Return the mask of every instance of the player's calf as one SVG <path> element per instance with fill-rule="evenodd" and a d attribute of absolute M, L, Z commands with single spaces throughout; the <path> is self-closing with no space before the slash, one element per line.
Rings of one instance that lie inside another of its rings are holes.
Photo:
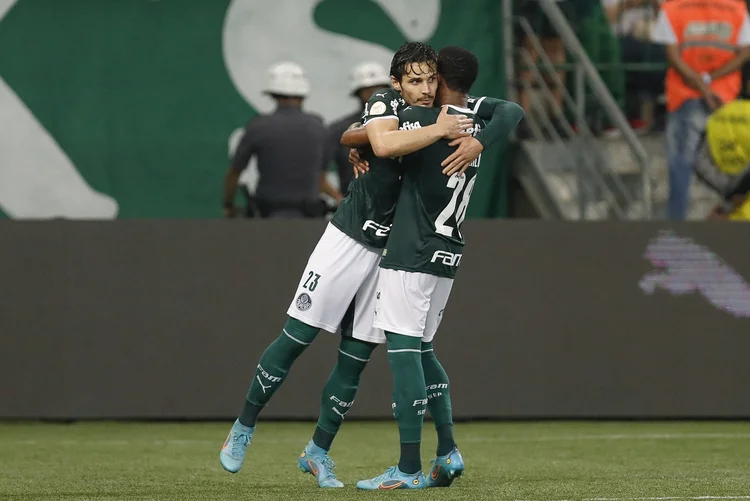
<path fill-rule="evenodd" d="M 289 318 L 284 327 L 280 336 L 266 348 L 257 365 L 254 376 L 247 394 L 245 403 L 239 418 L 239 422 L 248 427 L 254 427 L 259 414 L 283 383 L 294 362 L 314 340 L 320 329 L 305 324 L 293 318 Z"/>
<path fill-rule="evenodd" d="M 240 416 L 235 422 L 222 448 L 220 455 L 220 461 L 225 470 L 235 473 L 242 467 L 247 449 L 253 435 L 257 418 L 260 412 L 283 382 L 293 363 L 312 342 L 320 330 L 310 326 L 290 317 L 281 334 L 265 351 L 256 367 L 254 377 L 244 403 Z"/>
<path fill-rule="evenodd" d="M 388 360 L 393 377 L 394 385 L 393 397 L 394 413 L 398 426 L 401 445 L 401 454 L 397 470 L 406 474 L 415 474 L 421 470 L 420 450 L 422 429 L 426 410 L 427 401 L 423 368 L 420 359 L 420 338 L 407 336 L 386 331 Z"/>
<path fill-rule="evenodd" d="M 438 437 L 438 441 L 436 455 L 439 457 L 448 455 L 456 446 L 453 431 L 452 410 L 450 390 L 450 382 L 447 374 L 436 356 L 432 342 L 423 342 L 421 346 L 421 359 L 424 372 L 428 402 L 427 406 L 434 423 Z"/>
<path fill-rule="evenodd" d="M 346 415 L 353 405 L 359 384 L 361 375 L 370 359 L 371 355 L 377 344 L 362 341 L 350 338 L 343 338 L 339 344 L 337 364 L 331 374 L 322 392 L 320 415 L 313 439 L 313 443 L 326 451 L 330 450 L 333 441 Z"/>

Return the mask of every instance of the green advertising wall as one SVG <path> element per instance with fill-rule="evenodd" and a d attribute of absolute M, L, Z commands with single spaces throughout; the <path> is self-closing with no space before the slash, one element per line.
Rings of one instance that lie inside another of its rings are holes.
<path fill-rule="evenodd" d="M 329 122 L 357 108 L 356 102 L 347 96 L 347 77 L 352 65 L 367 59 L 387 64 L 394 50 L 406 40 L 425 40 L 437 48 L 451 44 L 464 46 L 479 55 L 481 70 L 473 94 L 504 96 L 500 1 L 492 0 L 427 0 L 394 2 L 387 0 L 159 0 L 5 0 L 5 10 L 0 9 L 0 126 L 0 208 L 12 218 L 187 218 L 220 217 L 220 193 L 227 162 L 230 135 L 256 113 L 270 111 L 271 103 L 259 93 L 268 64 L 283 59 L 301 63 L 311 77 L 313 92 L 305 108 L 322 115 Z M 470 216 L 502 216 L 504 172 L 500 145 L 483 155 L 482 181 L 474 190 Z"/>

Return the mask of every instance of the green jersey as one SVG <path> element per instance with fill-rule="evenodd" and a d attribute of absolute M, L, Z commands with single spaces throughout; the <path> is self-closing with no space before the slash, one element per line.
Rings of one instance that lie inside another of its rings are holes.
<path fill-rule="evenodd" d="M 369 162 L 369 171 L 351 182 L 349 191 L 331 220 L 332 224 L 351 238 L 366 246 L 378 249 L 385 247 L 394 217 L 396 205 L 400 194 L 403 169 L 401 164 L 398 160 L 376 157 L 368 147 L 361 158 Z M 476 98 L 470 97 L 469 102 L 473 112 L 483 120 L 491 120 L 485 131 L 479 133 L 476 137 L 487 148 L 496 141 L 506 138 L 509 130 L 505 124 L 509 115 L 508 105 L 520 109 L 517 105 L 497 99 L 486 97 Z M 407 106 L 399 93 L 390 87 L 375 92 L 366 105 L 362 117 L 364 125 L 375 120 L 398 120 L 400 114 Z"/>
<path fill-rule="evenodd" d="M 443 174 L 441 164 L 454 150 L 447 140 L 441 140 L 401 159 L 404 170 L 403 181 L 391 232 L 380 265 L 384 268 L 424 273 L 444 277 L 453 278 L 461 261 L 464 242 L 460 227 L 465 217 L 481 160 L 481 154 L 463 174 L 455 174 L 449 177 Z M 399 113 L 400 129 L 409 130 L 434 124 L 442 110 L 438 108 L 406 107 Z M 471 109 L 448 105 L 450 114 L 463 114 L 474 119 L 474 127 L 468 130 L 476 137 L 484 126 L 484 121 L 474 115 Z"/>
<path fill-rule="evenodd" d="M 402 168 L 398 160 L 376 157 L 369 147 L 361 157 L 369 163 L 369 171 L 351 182 L 348 192 L 332 219 L 332 223 L 345 234 L 366 246 L 381 249 L 385 246 L 393 219 L 401 185 Z M 398 112 L 407 105 L 395 89 L 384 89 L 376 92 L 366 105 L 362 118 L 364 126 L 372 120 L 386 119 L 398 121 Z"/>

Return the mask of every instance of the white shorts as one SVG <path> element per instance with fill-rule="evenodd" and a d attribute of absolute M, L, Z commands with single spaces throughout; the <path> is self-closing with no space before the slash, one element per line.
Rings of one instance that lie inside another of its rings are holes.
<path fill-rule="evenodd" d="M 341 327 L 343 334 L 365 340 L 377 339 L 381 336 L 374 332 L 373 326 L 378 269 L 381 253 L 364 246 L 345 234 L 333 225 L 329 223 L 308 261 L 294 297 L 287 312 L 289 316 L 307 324 L 334 333 Z"/>
<path fill-rule="evenodd" d="M 453 279 L 423 273 L 409 272 L 401 270 L 380 269 L 378 284 L 374 326 L 382 331 L 388 331 L 412 337 L 421 337 L 423 342 L 430 342 L 434 337 L 442 318 L 453 284 Z M 382 339 L 377 342 L 385 342 L 384 332 Z"/>

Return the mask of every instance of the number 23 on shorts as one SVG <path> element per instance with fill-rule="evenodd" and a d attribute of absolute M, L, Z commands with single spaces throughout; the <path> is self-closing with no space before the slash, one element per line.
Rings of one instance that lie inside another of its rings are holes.
<path fill-rule="evenodd" d="M 312 292 L 317 288 L 319 279 L 322 277 L 313 271 L 309 271 L 307 278 L 304 283 L 302 287 Z"/>

